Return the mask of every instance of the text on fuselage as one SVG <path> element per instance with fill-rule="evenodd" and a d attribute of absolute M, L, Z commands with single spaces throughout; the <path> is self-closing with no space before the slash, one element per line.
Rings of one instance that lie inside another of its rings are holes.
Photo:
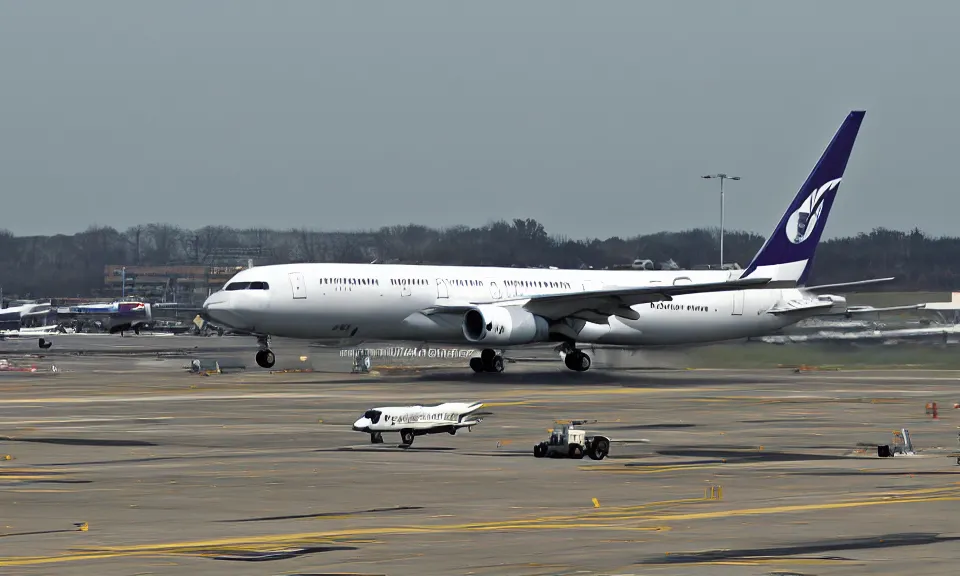
<path fill-rule="evenodd" d="M 685 305 L 668 302 L 654 302 L 650 304 L 650 308 L 658 310 L 684 311 L 697 312 L 709 312 L 710 310 L 709 306 L 695 305 Z"/>
<path fill-rule="evenodd" d="M 409 423 L 413 423 L 421 421 L 456 421 L 459 415 L 456 413 L 426 413 L 422 414 L 411 414 L 389 415 L 384 415 L 384 421 L 391 425 Z"/>

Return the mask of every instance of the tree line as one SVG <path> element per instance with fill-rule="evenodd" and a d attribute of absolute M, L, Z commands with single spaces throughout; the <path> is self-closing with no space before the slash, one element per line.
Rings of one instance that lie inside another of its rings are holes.
<path fill-rule="evenodd" d="M 388 226 L 375 231 L 325 232 L 305 229 L 277 230 L 208 226 L 194 231 L 167 224 L 136 225 L 122 232 L 110 227 L 93 227 L 75 235 L 19 236 L 0 230 L 0 286 L 6 296 L 33 297 L 95 296 L 104 285 L 104 265 L 246 265 L 250 258 L 257 264 L 305 262 L 393 262 L 454 265 L 580 268 L 607 268 L 631 263 L 635 259 L 649 259 L 656 263 L 672 261 L 682 268 L 719 262 L 718 230 L 706 228 L 638 235 L 630 238 L 576 239 L 549 234 L 541 223 L 531 219 L 493 222 L 485 226 L 436 229 L 418 225 Z M 882 287 L 886 290 L 952 290 L 960 288 L 960 238 L 928 236 L 918 229 L 907 232 L 879 228 L 854 236 L 821 241 L 810 282 L 831 283 L 895 275 L 896 281 Z M 724 260 L 746 266 L 764 242 L 764 237 L 748 232 L 727 231 L 724 236 Z"/>

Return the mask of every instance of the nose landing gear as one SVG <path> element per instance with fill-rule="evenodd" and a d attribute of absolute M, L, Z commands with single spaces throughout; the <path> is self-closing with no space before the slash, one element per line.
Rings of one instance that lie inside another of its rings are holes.
<path fill-rule="evenodd" d="M 273 352 L 268 349 L 264 349 L 266 350 L 261 350 L 256 353 L 256 361 L 259 366 L 263 368 L 272 368 L 275 364 L 275 356 Z"/>
<path fill-rule="evenodd" d="M 269 348 L 269 342 L 267 336 L 261 336 L 257 338 L 260 349 L 256 354 L 255 358 L 258 365 L 263 368 L 272 368 L 275 364 L 275 355 Z"/>

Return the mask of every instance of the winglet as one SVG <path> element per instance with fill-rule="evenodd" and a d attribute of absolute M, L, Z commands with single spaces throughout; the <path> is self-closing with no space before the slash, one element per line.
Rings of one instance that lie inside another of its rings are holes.
<path fill-rule="evenodd" d="M 741 276 L 741 278 L 762 277 L 774 280 L 795 280 L 800 286 L 805 284 L 811 270 L 815 252 L 850 156 L 864 116 L 865 111 L 852 111 L 846 118 L 773 232 Z"/>

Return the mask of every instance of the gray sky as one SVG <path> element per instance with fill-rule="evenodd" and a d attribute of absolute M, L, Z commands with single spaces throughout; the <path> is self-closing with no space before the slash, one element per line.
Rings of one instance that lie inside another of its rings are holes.
<path fill-rule="evenodd" d="M 549 231 L 577 238 L 634 234 L 718 224 L 718 184 L 698 177 L 718 170 L 743 176 L 727 193 L 727 227 L 769 233 L 849 110 L 860 107 L 868 111 L 825 236 L 849 235 L 881 226 L 955 235 L 960 202 L 953 173 L 960 153 L 960 80 L 957 75 L 959 2 L 810 1 L 450 1 L 101 1 L 0 1 L 0 226 L 22 235 L 78 232 L 95 223 L 120 228 L 159 220 L 194 228 L 209 224 L 351 230 L 397 224 L 480 225 L 498 218 L 529 217 L 542 221 Z"/>

